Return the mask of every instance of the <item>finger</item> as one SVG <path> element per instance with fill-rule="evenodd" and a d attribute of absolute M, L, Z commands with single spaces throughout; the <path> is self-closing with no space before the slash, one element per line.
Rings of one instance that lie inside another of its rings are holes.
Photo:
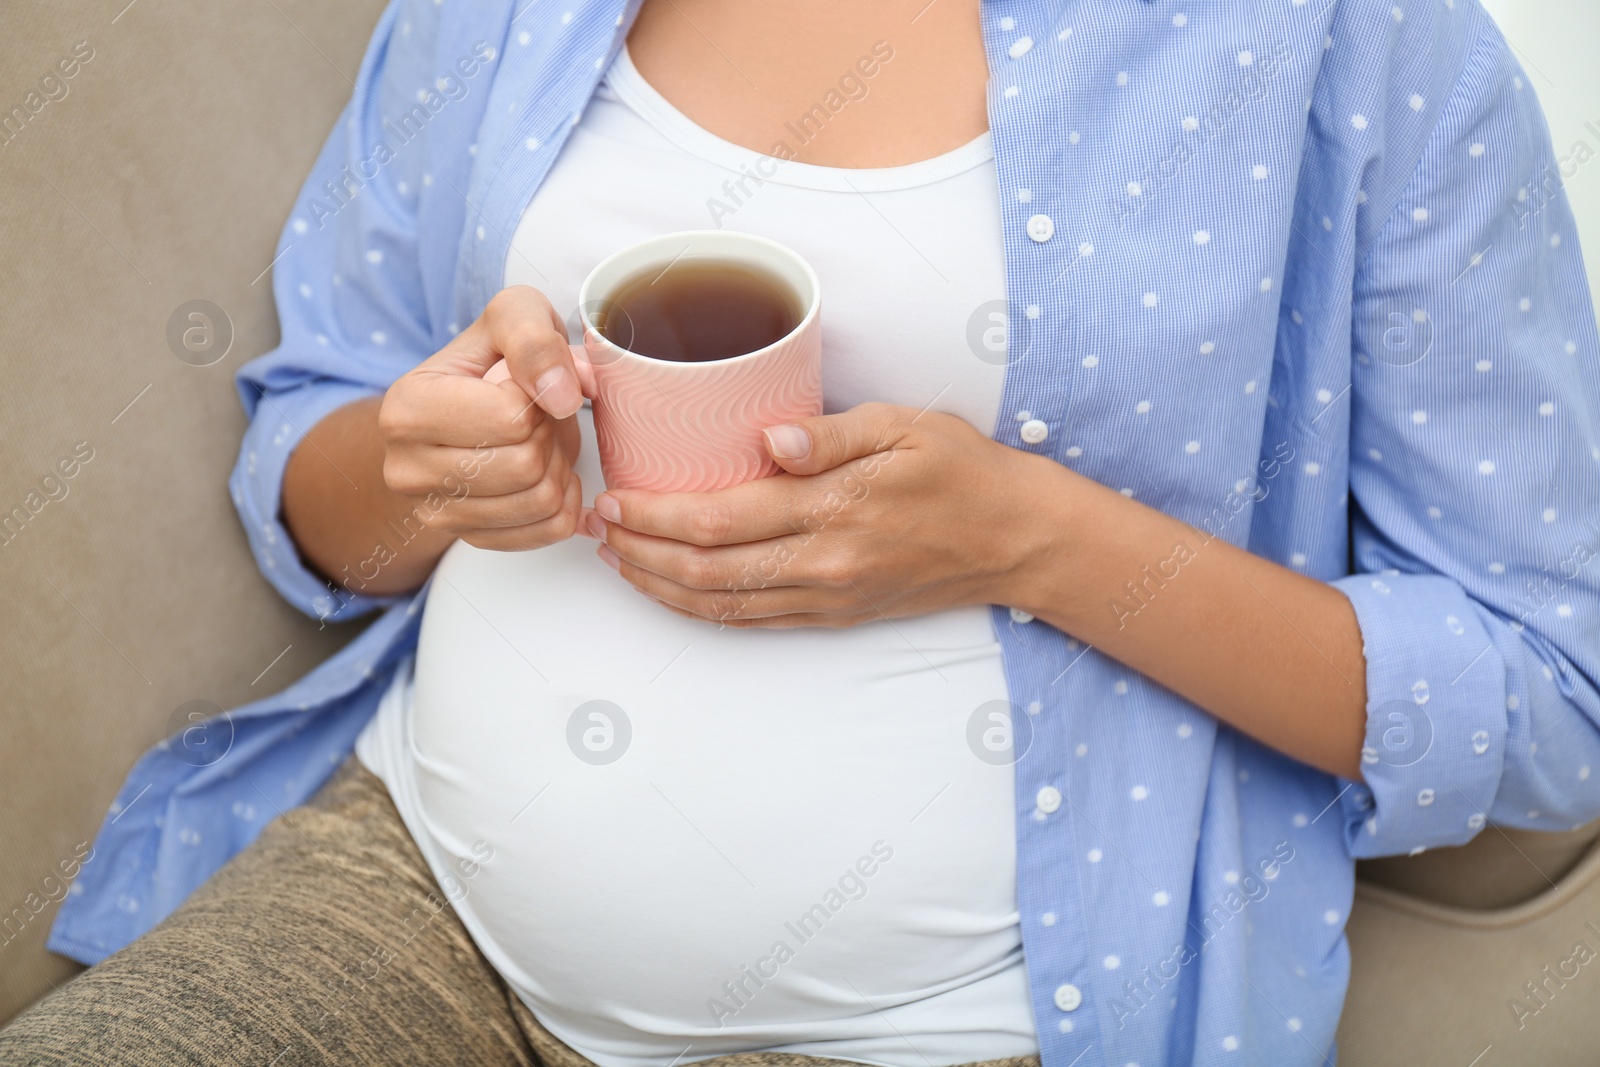
<path fill-rule="evenodd" d="M 798 587 L 785 587 L 772 589 L 718 590 L 692 589 L 622 559 L 606 544 L 596 549 L 599 557 L 639 591 L 671 607 L 676 607 L 697 617 L 713 621 L 750 620 L 797 613 L 826 614 L 839 606 L 828 592 Z"/>
<path fill-rule="evenodd" d="M 596 497 L 594 509 L 603 519 L 635 531 L 699 546 L 725 545 L 760 541 L 817 529 L 849 499 L 851 484 L 821 487 L 811 481 L 784 474 L 760 479 L 713 492 L 691 493 L 659 493 L 642 490 L 608 490 Z"/>
<path fill-rule="evenodd" d="M 594 386 L 593 369 L 582 345 L 569 345 L 569 350 L 573 358 L 575 371 L 579 380 L 580 389 L 584 396 L 591 398 L 594 394 Z M 483 380 L 497 383 L 511 380 L 511 372 L 507 363 L 503 359 L 494 364 L 483 376 Z"/>
<path fill-rule="evenodd" d="M 800 613 L 748 618 L 709 620 L 678 607 L 650 597 L 653 602 L 672 614 L 698 622 L 738 629 L 746 628 L 759 629 L 784 629 L 805 627 L 822 628 L 837 628 L 854 625 L 865 620 L 866 616 L 836 616 L 813 613 Z"/>
<path fill-rule="evenodd" d="M 384 479 L 390 489 L 403 495 L 418 496 L 439 492 L 448 497 L 460 497 L 463 484 L 474 497 L 491 497 L 522 491 L 535 485 L 545 478 L 559 451 L 551 431 L 541 430 L 525 441 L 510 445 L 464 448 L 434 445 L 404 444 L 391 447 L 384 457 Z"/>
<path fill-rule="evenodd" d="M 424 363 L 397 381 L 386 394 L 379 411 L 379 428 L 387 442 L 405 442 L 463 447 L 508 445 L 527 439 L 543 416 L 518 389 L 498 386 L 477 379 L 442 373 Z"/>
<path fill-rule="evenodd" d="M 526 551 L 545 547 L 568 539 L 576 532 L 582 494 L 578 479 L 574 477 L 570 482 L 562 509 L 556 514 L 544 520 L 515 527 L 481 529 L 462 532 L 461 539 L 478 548 L 495 551 Z"/>
<path fill-rule="evenodd" d="M 572 416 L 583 400 L 563 324 L 543 293 L 529 286 L 521 285 L 504 288 L 491 299 L 478 319 L 422 365 L 443 375 L 482 379 L 503 359 L 515 385 L 540 408 L 560 419 Z"/>
<path fill-rule="evenodd" d="M 808 475 L 835 468 L 845 463 L 893 448 L 905 435 L 916 415 L 914 409 L 877 403 L 867 403 L 838 414 L 809 418 L 766 428 L 764 432 L 769 452 L 782 468 L 796 474 Z"/>
<path fill-rule="evenodd" d="M 605 525 L 595 514 L 590 507 L 581 508 L 575 534 L 603 542 L 605 537 Z"/>
<path fill-rule="evenodd" d="M 781 538 L 738 545 L 714 547 L 693 546 L 675 540 L 637 533 L 617 525 L 607 526 L 603 540 L 619 558 L 689 589 L 709 590 L 760 589 L 782 586 L 839 586 L 845 583 L 814 580 L 806 555 L 808 546 L 801 544 L 798 538 Z"/>
<path fill-rule="evenodd" d="M 515 527 L 542 521 L 563 511 L 569 491 L 569 482 L 575 482 L 577 477 L 564 468 L 552 468 L 550 475 L 532 487 L 513 493 L 494 496 L 465 495 L 448 500 L 426 520 L 430 527 L 461 533 L 466 531 Z"/>
<path fill-rule="evenodd" d="M 569 418 L 581 407 L 583 397 L 564 325 L 543 294 L 528 286 L 513 286 L 502 290 L 490 301 L 480 319 L 486 331 L 485 341 L 494 355 L 504 359 L 513 381 L 540 407 L 557 418 Z M 494 361 L 490 358 L 479 373 L 486 373 Z"/>
<path fill-rule="evenodd" d="M 555 439 L 569 465 L 576 465 L 581 454 L 582 440 L 581 429 L 577 417 L 552 421 Z"/>

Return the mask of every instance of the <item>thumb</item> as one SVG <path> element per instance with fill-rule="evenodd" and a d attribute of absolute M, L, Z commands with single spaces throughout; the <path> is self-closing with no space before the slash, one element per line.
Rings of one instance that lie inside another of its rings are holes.
<path fill-rule="evenodd" d="M 479 318 L 435 358 L 450 356 L 452 372 L 483 378 L 492 383 L 510 380 L 534 403 L 558 420 L 572 416 L 582 404 L 581 375 L 575 364 L 573 349 L 567 342 L 565 327 L 542 292 L 521 284 L 503 289 L 489 301 Z"/>
<path fill-rule="evenodd" d="M 594 392 L 594 373 L 583 345 L 568 345 L 581 390 L 584 396 L 592 396 Z M 512 380 L 513 376 L 509 364 L 502 358 L 492 366 L 483 376 L 483 380 L 490 383 L 497 383 Z"/>
<path fill-rule="evenodd" d="M 815 474 L 892 448 L 902 439 L 909 422 L 903 409 L 884 404 L 867 403 L 838 414 L 808 418 L 766 428 L 764 432 L 769 453 L 785 471 L 800 475 Z"/>

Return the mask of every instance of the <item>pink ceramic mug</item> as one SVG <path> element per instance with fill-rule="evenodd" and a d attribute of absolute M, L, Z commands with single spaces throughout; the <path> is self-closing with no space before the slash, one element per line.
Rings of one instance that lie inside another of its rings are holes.
<path fill-rule="evenodd" d="M 763 428 L 821 414 L 820 286 L 814 271 L 798 253 L 775 241 L 743 233 L 715 230 L 678 232 L 647 239 L 607 256 L 589 273 L 578 294 L 585 344 L 572 347 L 584 393 L 591 398 L 598 450 L 607 487 L 707 492 L 780 472 L 766 450 Z M 608 341 L 599 330 L 611 296 L 623 284 L 650 270 L 665 270 L 675 263 L 698 257 L 755 266 L 788 286 L 803 311 L 800 323 L 781 340 L 751 353 L 708 362 L 674 362 L 639 355 Z M 485 376 L 493 381 L 507 377 L 503 362 Z"/>

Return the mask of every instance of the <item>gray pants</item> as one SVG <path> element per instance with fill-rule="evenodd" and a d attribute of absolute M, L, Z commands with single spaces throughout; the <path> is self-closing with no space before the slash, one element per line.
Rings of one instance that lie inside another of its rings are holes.
<path fill-rule="evenodd" d="M 0 1064 L 166 1067 L 170 1065 L 484 1065 L 528 1067 L 593 1067 L 593 1063 L 547 1032 L 482 957 L 433 878 L 380 781 L 352 758 L 310 802 L 281 816 L 156 929 L 37 1004 L 0 1033 Z M 839 1067 L 841 1061 L 784 1053 L 756 1052 L 704 1060 L 718 1067 Z M 992 1061 L 981 1067 L 1038 1067 L 1038 1057 Z"/>

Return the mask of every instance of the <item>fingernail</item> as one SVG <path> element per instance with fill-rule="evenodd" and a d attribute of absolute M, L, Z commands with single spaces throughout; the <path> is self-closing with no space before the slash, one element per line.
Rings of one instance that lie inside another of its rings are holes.
<path fill-rule="evenodd" d="M 616 499 L 608 495 L 602 494 L 596 498 L 594 505 L 594 511 L 607 521 L 621 523 L 621 513 L 620 506 Z"/>
<path fill-rule="evenodd" d="M 596 513 L 592 512 L 586 516 L 585 525 L 590 534 L 604 545 L 606 538 L 606 525 Z"/>
<path fill-rule="evenodd" d="M 597 554 L 601 560 L 614 570 L 620 571 L 620 558 L 607 546 L 603 544 L 597 550 Z"/>
<path fill-rule="evenodd" d="M 557 366 L 546 371 L 535 381 L 536 393 L 535 400 L 549 413 L 558 418 L 566 418 L 574 414 L 582 406 L 582 396 L 577 383 L 570 371 L 565 366 Z"/>
<path fill-rule="evenodd" d="M 809 434 L 801 427 L 791 424 L 784 424 L 764 429 L 770 452 L 774 457 L 796 459 L 807 457 L 811 449 L 811 440 Z"/>

